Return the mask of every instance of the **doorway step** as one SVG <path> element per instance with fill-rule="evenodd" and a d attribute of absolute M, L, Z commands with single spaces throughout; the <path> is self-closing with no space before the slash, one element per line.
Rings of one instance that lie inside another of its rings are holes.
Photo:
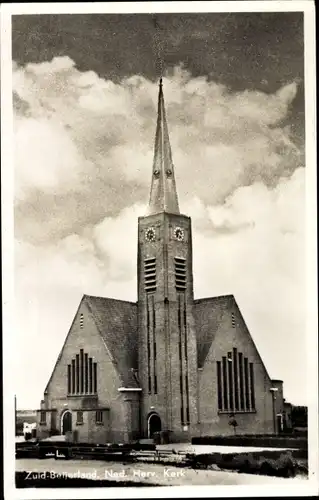
<path fill-rule="evenodd" d="M 139 439 L 138 443 L 139 441 L 139 443 L 144 445 L 145 444 L 154 444 L 154 440 L 150 438 L 146 439 Z"/>

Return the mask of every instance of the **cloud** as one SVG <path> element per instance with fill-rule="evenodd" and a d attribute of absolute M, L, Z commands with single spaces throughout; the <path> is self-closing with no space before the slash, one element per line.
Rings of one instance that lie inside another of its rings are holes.
<path fill-rule="evenodd" d="M 82 294 L 110 296 L 130 300 L 136 300 L 137 217 L 145 212 L 145 204 L 148 200 L 156 120 L 157 84 L 137 75 L 117 83 L 101 78 L 94 71 L 80 72 L 70 58 L 64 56 L 45 63 L 13 66 L 15 121 L 15 203 L 17 326 L 21 348 L 20 369 L 24 376 L 20 379 L 19 393 L 27 406 L 37 405 Z M 164 92 L 181 208 L 193 219 L 195 288 L 197 296 L 234 293 L 272 376 L 285 379 L 288 397 L 302 398 L 302 378 L 294 375 L 302 373 L 304 328 L 303 233 L 304 180 L 303 153 L 295 146 L 287 120 L 290 105 L 296 95 L 297 83 L 288 83 L 272 95 L 254 91 L 234 92 L 204 77 L 194 78 L 180 66 L 164 77 Z M 47 346 L 37 367 L 32 367 L 32 345 Z M 289 371 L 281 357 L 288 344 L 295 369 Z M 28 404 L 26 386 L 28 376 L 34 390 L 34 399 Z"/>
<path fill-rule="evenodd" d="M 77 218 L 80 209 L 81 226 L 94 225 L 102 221 L 106 214 L 115 215 L 122 209 L 147 198 L 148 192 L 156 118 L 157 85 L 140 76 L 129 77 L 117 84 L 102 78 L 92 71 L 80 72 L 69 57 L 56 57 L 52 61 L 20 67 L 14 64 L 13 77 L 17 116 L 15 120 L 16 210 L 16 229 L 18 236 L 33 242 L 57 240 L 68 232 L 77 231 Z M 238 186 L 251 184 L 257 180 L 273 187 L 281 176 L 289 177 L 294 170 L 300 166 L 302 153 L 293 143 L 289 127 L 280 126 L 296 93 L 297 83 L 287 84 L 272 95 L 251 91 L 232 93 L 225 87 L 203 77 L 194 78 L 180 66 L 164 79 L 165 97 L 180 197 L 188 199 L 196 191 L 206 203 L 222 203 Z M 43 212 L 53 205 L 56 209 L 51 214 L 48 232 L 43 233 Z M 32 221 L 32 227 L 25 231 L 25 219 L 28 214 Z M 28 112 L 21 117 L 21 101 Z M 90 206 L 89 211 L 79 208 L 80 199 L 84 207 Z M 117 186 L 120 182 L 123 196 L 119 196 Z M 209 171 L 209 180 L 206 184 L 201 181 L 206 177 Z"/>

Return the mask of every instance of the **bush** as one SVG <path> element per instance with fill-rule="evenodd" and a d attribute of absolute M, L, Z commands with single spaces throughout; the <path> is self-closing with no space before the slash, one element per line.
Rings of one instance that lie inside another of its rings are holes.
<path fill-rule="evenodd" d="M 247 454 L 241 454 L 237 456 L 234 457 L 233 462 L 234 467 L 239 471 L 237 472 L 246 473 L 254 473 L 258 472 L 259 468 L 259 464 L 258 462 L 251 453 Z"/>
<path fill-rule="evenodd" d="M 306 437 L 290 435 L 289 436 L 271 435 L 234 435 L 232 436 L 205 436 L 192 438 L 192 444 L 222 445 L 237 446 L 275 447 L 282 448 L 280 447 L 307 449 L 307 439 Z"/>
<path fill-rule="evenodd" d="M 208 454 L 198 454 L 200 455 L 188 454 L 186 458 L 189 466 L 195 469 L 208 468 L 213 465 L 217 465 L 220 469 L 235 470 L 241 473 L 259 474 L 263 475 L 283 477 L 293 477 L 298 473 L 307 474 L 307 469 L 304 465 L 300 464 L 292 457 L 291 453 L 281 453 L 279 457 L 271 458 L 271 455 L 266 458 L 259 453 L 255 455 L 253 453 L 243 454 L 222 454 L 218 453 Z"/>

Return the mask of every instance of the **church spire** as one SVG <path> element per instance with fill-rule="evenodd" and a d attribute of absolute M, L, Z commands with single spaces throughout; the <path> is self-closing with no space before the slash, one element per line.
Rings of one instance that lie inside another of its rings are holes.
<path fill-rule="evenodd" d="M 157 125 L 156 129 L 154 155 L 152 175 L 152 179 L 150 197 L 148 211 L 148 215 L 162 212 L 175 213 L 179 213 L 178 197 L 177 196 L 173 163 L 166 118 L 164 102 L 162 78 L 161 77 L 159 85 L 158 108 Z"/>

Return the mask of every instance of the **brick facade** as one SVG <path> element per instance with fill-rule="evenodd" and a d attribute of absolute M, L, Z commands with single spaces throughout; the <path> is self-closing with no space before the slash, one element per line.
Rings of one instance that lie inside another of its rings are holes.
<path fill-rule="evenodd" d="M 64 412 L 70 411 L 72 415 L 72 430 L 77 430 L 77 440 L 92 442 L 122 442 L 149 436 L 149 416 L 155 413 L 161 418 L 161 430 L 168 431 L 171 441 L 189 440 L 192 436 L 230 434 L 235 431 L 229 424 L 232 413 L 237 421 L 236 433 L 267 433 L 280 432 L 279 415 L 285 415 L 282 382 L 270 379 L 233 295 L 193 300 L 193 289 L 191 222 L 187 216 L 163 213 L 139 219 L 138 270 L 138 304 L 110 299 L 84 296 L 77 312 L 46 389 L 41 408 L 37 413 L 38 433 L 40 437 L 63 432 L 61 421 Z M 231 410 L 221 411 L 218 407 L 217 363 L 235 348 L 254 365 L 255 408 L 250 411 Z M 68 394 L 67 374 L 68 366 L 81 349 L 97 363 L 97 393 L 92 395 Z M 151 257 L 156 257 L 156 292 L 145 292 L 145 277 L 144 260 Z M 175 257 L 184 258 L 186 263 L 186 288 L 184 293 L 176 290 L 174 262 Z M 145 233 L 149 227 L 155 228 L 156 241 L 146 242 Z M 178 241 L 174 236 L 175 227 L 184 229 L 184 241 Z M 103 422 L 95 422 L 97 410 L 103 411 Z M 82 421 L 77 423 L 77 411 L 82 411 Z M 154 388 L 154 373 L 157 378 L 156 395 Z M 183 355 L 181 361 L 179 349 L 180 341 Z M 154 339 L 156 343 L 156 355 L 154 356 Z M 151 376 L 151 390 L 149 390 L 149 376 Z M 148 355 L 148 343 L 152 346 Z M 185 377 L 187 372 L 188 392 Z"/>

